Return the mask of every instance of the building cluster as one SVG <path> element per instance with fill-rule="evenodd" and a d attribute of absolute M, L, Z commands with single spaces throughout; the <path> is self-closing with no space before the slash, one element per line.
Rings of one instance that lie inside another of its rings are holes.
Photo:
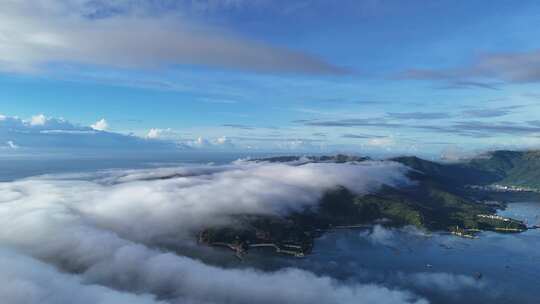
<path fill-rule="evenodd" d="M 477 190 L 491 191 L 500 192 L 540 192 L 540 190 L 538 189 L 528 187 L 518 186 L 511 186 L 495 184 L 494 185 L 490 185 L 482 186 L 475 185 L 469 186 L 469 188 Z"/>
<path fill-rule="evenodd" d="M 490 214 L 478 214 L 477 216 L 481 218 L 485 218 L 494 220 L 498 220 L 507 222 L 512 221 L 508 218 L 506 218 L 498 215 Z"/>

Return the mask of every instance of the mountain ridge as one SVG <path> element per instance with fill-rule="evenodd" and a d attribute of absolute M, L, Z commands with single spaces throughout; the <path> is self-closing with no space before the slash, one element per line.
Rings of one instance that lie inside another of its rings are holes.
<path fill-rule="evenodd" d="M 481 190 L 471 190 L 470 185 L 488 185 L 516 178 L 514 172 L 540 164 L 540 153 L 525 154 L 529 152 L 496 151 L 491 154 L 460 163 L 439 163 L 415 157 L 398 157 L 387 160 L 400 163 L 411 168 L 408 175 L 415 185 L 403 187 L 384 186 L 377 192 L 365 195 L 355 195 L 343 186 L 326 193 L 316 208 L 309 208 L 284 216 L 234 215 L 234 224 L 222 227 L 209 227 L 201 232 L 198 239 L 201 243 L 227 247 L 234 250 L 240 258 L 251 248 L 269 247 L 277 252 L 300 256 L 310 252 L 315 238 L 325 231 L 340 228 L 362 227 L 377 222 L 398 227 L 410 225 L 430 231 L 447 231 L 460 236 L 473 237 L 477 231 L 488 230 L 503 232 L 520 232 L 527 229 L 523 223 L 517 220 L 501 218 L 495 215 L 497 206 L 485 203 L 489 199 L 489 192 Z M 301 166 L 311 162 L 356 163 L 370 160 L 369 158 L 343 155 L 332 156 L 298 157 L 284 156 L 252 160 L 256 162 L 283 162 Z M 525 160 L 532 163 L 522 164 Z"/>

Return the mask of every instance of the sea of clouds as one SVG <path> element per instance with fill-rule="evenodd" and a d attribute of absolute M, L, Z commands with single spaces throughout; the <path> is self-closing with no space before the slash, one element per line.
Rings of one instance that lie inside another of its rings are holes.
<path fill-rule="evenodd" d="M 313 163 L 301 165 L 239 162 L 224 166 L 197 165 L 160 169 L 132 170 L 113 170 L 81 174 L 48 175 L 0 183 L 0 298 L 5 303 L 189 303 L 428 303 L 425 299 L 405 290 L 370 284 L 346 283 L 305 270 L 289 268 L 266 272 L 249 267 L 227 268 L 211 265 L 196 257 L 182 254 L 181 250 L 166 250 L 195 245 L 196 233 L 205 227 L 230 223 L 231 216 L 248 213 L 252 214 L 279 215 L 308 206 L 316 206 L 324 192 L 343 185 L 359 195 L 375 191 L 383 184 L 398 186 L 409 183 L 406 177 L 407 168 L 394 162 L 365 162 L 358 164 Z"/>

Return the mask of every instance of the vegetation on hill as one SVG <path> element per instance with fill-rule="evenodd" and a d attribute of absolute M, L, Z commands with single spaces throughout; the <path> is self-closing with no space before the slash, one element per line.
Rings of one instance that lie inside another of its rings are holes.
<path fill-rule="evenodd" d="M 400 157 L 392 159 L 420 172 L 439 182 L 450 184 L 454 186 L 499 184 L 502 185 L 527 187 L 536 189 L 540 189 L 540 151 L 506 151 L 496 151 L 485 154 L 466 162 L 450 164 L 438 163 L 421 159 L 416 157 Z"/>
<path fill-rule="evenodd" d="M 234 223 L 226 227 L 210 227 L 201 233 L 200 241 L 207 244 L 226 246 L 235 250 L 239 256 L 254 248 L 269 248 L 278 252 L 301 256 L 309 252 L 316 237 L 326 230 L 364 225 L 385 219 L 386 225 L 402 226 L 412 225 L 422 229 L 452 231 L 459 229 L 466 231 L 481 229 L 485 230 L 518 232 L 526 229 L 522 222 L 510 219 L 491 218 L 495 211 L 493 207 L 481 203 L 466 189 L 466 185 L 485 185 L 496 183 L 516 182 L 516 185 L 538 186 L 540 181 L 540 152 L 522 152 L 498 151 L 465 163 L 447 164 L 433 162 L 414 157 L 402 157 L 391 159 L 412 168 L 408 177 L 416 182 L 413 186 L 402 188 L 394 188 L 385 186 L 376 193 L 360 196 L 355 195 L 345 188 L 341 187 L 326 193 L 318 206 L 283 216 L 237 215 Z M 302 159 L 318 162 L 339 162 L 364 161 L 368 158 L 340 155 L 310 157 Z M 299 161 L 300 157 L 277 157 L 255 161 L 281 162 Z"/>
<path fill-rule="evenodd" d="M 326 156 L 328 155 L 318 156 L 280 156 L 264 158 L 253 159 L 252 161 L 259 162 L 267 162 L 274 163 L 279 162 L 277 163 L 290 162 L 301 161 L 303 160 L 307 162 L 331 162 L 336 163 L 357 162 L 369 160 L 371 159 L 368 157 L 363 157 L 351 155 L 338 154 L 334 155 Z"/>
<path fill-rule="evenodd" d="M 470 162 L 469 166 L 491 173 L 497 176 L 498 180 L 494 181 L 495 183 L 503 185 L 527 187 L 529 188 L 540 189 L 540 151 L 527 151 L 523 152 L 511 151 L 495 151 L 486 156 L 475 159 Z"/>

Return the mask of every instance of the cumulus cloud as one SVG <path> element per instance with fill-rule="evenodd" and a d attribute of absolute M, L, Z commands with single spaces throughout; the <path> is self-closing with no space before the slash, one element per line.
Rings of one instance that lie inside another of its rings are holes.
<path fill-rule="evenodd" d="M 158 139 L 162 137 L 162 135 L 166 130 L 154 128 L 150 129 L 146 136 L 146 138 L 151 139 Z"/>
<path fill-rule="evenodd" d="M 27 120 L 20 118 L 16 116 L 10 116 L 0 115 L 0 130 L 10 130 L 22 132 L 39 132 L 55 130 L 60 131 L 60 130 L 69 131 L 87 131 L 91 129 L 86 128 L 73 124 L 62 118 L 56 118 L 48 117 L 43 114 L 39 114 L 33 116 Z"/>
<path fill-rule="evenodd" d="M 207 148 L 211 147 L 211 142 L 207 139 L 203 137 L 199 137 L 195 140 L 187 143 L 190 145 L 199 148 Z"/>
<path fill-rule="evenodd" d="M 242 149 L 252 149 L 309 151 L 325 149 L 325 142 L 319 139 L 299 138 L 284 138 L 280 136 L 272 136 L 250 137 L 238 136 L 200 137 L 193 139 L 192 134 L 168 128 L 151 128 L 147 133 L 140 136 L 131 134 L 127 135 L 109 130 L 109 125 L 106 119 L 101 119 L 88 127 L 73 123 L 65 119 L 50 117 L 41 114 L 28 119 L 11 116 L 0 116 L 0 146 L 10 140 L 18 146 L 24 147 L 25 151 L 50 152 L 44 150 L 69 150 L 86 148 L 88 153 L 95 152 L 90 150 L 95 149 L 101 150 L 107 149 L 111 152 L 123 153 L 128 152 L 146 152 L 150 151 L 164 153 L 175 153 L 179 151 L 198 149 L 208 151 L 238 151 Z"/>
<path fill-rule="evenodd" d="M 162 239 L 171 242 L 187 242 L 184 238 L 192 228 L 218 224 L 230 215 L 239 213 L 274 214 L 304 205 L 315 204 L 325 190 L 343 185 L 360 194 L 372 191 L 383 183 L 394 185 L 404 182 L 406 169 L 400 165 L 389 162 L 368 162 L 360 164 L 307 164 L 299 167 L 280 164 L 253 164 L 187 167 L 159 170 L 114 171 L 80 175 L 47 176 L 0 184 L 0 247 L 0 264 L 3 270 L 0 274 L 0 296 L 4 299 L 21 299 L 31 303 L 40 295 L 51 295 L 51 303 L 64 303 L 67 296 L 76 294 L 82 303 L 158 303 L 158 298 L 165 303 L 357 303 L 360 298 L 365 303 L 428 303 L 409 292 L 373 285 L 343 283 L 302 270 L 290 269 L 268 272 L 248 268 L 240 269 L 226 269 L 209 265 L 176 252 L 166 251 L 155 243 Z M 170 179 L 156 178 L 169 175 Z"/>
<path fill-rule="evenodd" d="M 300 52 L 253 41 L 222 29 L 201 23 L 190 18 L 186 12 L 179 11 L 167 14 L 157 9 L 158 5 L 143 1 L 41 0 L 37 3 L 29 0 L 3 2 L 0 19 L 4 21 L 0 25 L 0 69 L 21 72 L 34 72 L 45 68 L 50 63 L 62 63 L 102 65 L 120 68 L 144 68 L 184 64 L 231 68 L 262 72 L 287 72 L 317 74 L 338 74 L 346 71 L 314 56 Z"/>
<path fill-rule="evenodd" d="M 186 145 L 190 147 L 206 150 L 218 150 L 235 149 L 236 147 L 232 140 L 226 136 L 222 136 L 212 139 L 208 139 L 203 137 L 199 137 L 195 140 L 190 140 L 186 141 Z"/>
<path fill-rule="evenodd" d="M 19 146 L 14 143 L 14 142 L 10 140 L 6 142 L 8 148 L 13 149 L 15 150 L 19 148 Z"/>
<path fill-rule="evenodd" d="M 170 143 L 182 150 L 189 150 L 193 148 L 201 148 L 205 145 L 200 145 L 193 141 L 187 140 L 186 137 L 187 135 L 175 130 L 168 128 L 164 129 L 156 128 L 151 128 L 144 137 L 145 139 L 150 141 L 166 143 Z"/>
<path fill-rule="evenodd" d="M 98 121 L 91 125 L 92 129 L 99 131 L 106 131 L 109 127 L 107 121 L 103 118 L 99 120 Z"/>
<path fill-rule="evenodd" d="M 47 118 L 42 114 L 38 114 L 40 115 L 33 116 L 30 121 L 30 125 L 33 126 L 42 126 L 46 124 L 47 120 Z"/>
<path fill-rule="evenodd" d="M 223 137 L 220 137 L 216 139 L 216 143 L 223 145 L 223 144 L 227 144 L 231 142 L 232 141 L 225 136 L 221 136 Z"/>
<path fill-rule="evenodd" d="M 160 142 L 150 142 L 138 137 L 110 132 L 106 132 L 107 128 L 107 122 L 103 119 L 97 122 L 91 127 L 81 126 L 60 118 L 51 118 L 40 113 L 28 120 L 22 119 L 18 117 L 2 116 L 0 120 L 0 142 L 4 142 L 12 150 L 16 150 L 19 146 L 24 147 L 24 150 L 28 152 L 33 150 L 41 153 L 52 150 L 59 151 L 70 151 L 74 149 L 86 149 L 87 152 L 95 152 L 93 149 L 101 150 L 106 149 L 112 152 L 124 152 L 128 150 L 138 149 L 139 153 L 150 150 L 170 151 L 177 150 L 177 146 L 172 143 Z"/>

